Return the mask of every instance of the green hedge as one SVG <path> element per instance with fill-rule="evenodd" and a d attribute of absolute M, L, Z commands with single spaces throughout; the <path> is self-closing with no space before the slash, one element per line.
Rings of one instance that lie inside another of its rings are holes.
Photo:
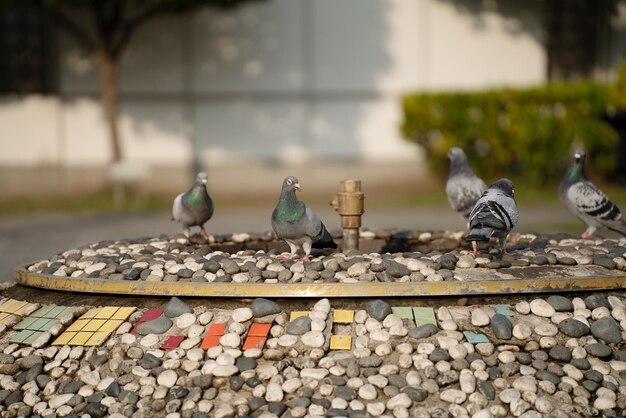
<path fill-rule="evenodd" d="M 542 87 L 526 89 L 502 89 L 477 92 L 451 93 L 420 93 L 406 96 L 403 101 L 404 119 L 402 129 L 404 137 L 423 146 L 430 167 L 444 179 L 447 174 L 448 165 L 446 157 L 449 147 L 458 146 L 466 151 L 473 167 L 488 183 L 497 178 L 506 176 L 533 184 L 554 183 L 559 182 L 572 150 L 572 144 L 582 144 L 588 152 L 587 169 L 596 176 L 607 177 L 613 172 L 616 162 L 616 133 L 602 118 L 609 100 L 609 90 L 607 86 L 587 83 L 571 84 L 550 84 Z"/>

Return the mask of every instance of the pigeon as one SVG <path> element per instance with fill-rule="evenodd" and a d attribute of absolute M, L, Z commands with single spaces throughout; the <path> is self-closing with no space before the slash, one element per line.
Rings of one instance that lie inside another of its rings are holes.
<path fill-rule="evenodd" d="M 187 192 L 179 194 L 174 200 L 172 211 L 172 220 L 181 223 L 184 228 L 184 233 L 188 238 L 190 227 L 199 225 L 201 234 L 205 239 L 209 239 L 203 225 L 212 217 L 214 210 L 213 202 L 206 189 L 206 185 L 208 177 L 207 173 L 203 172 L 199 172 L 196 177 L 194 184 Z"/>
<path fill-rule="evenodd" d="M 468 242 L 472 242 L 474 256 L 477 254 L 477 242 L 488 242 L 492 236 L 499 238 L 500 252 L 501 255 L 504 251 L 507 236 L 513 227 L 517 224 L 519 216 L 517 207 L 514 197 L 514 192 L 513 183 L 508 179 L 503 178 L 496 181 L 487 189 L 476 203 L 469 216 L 469 225 L 471 229 L 465 239 Z"/>
<path fill-rule="evenodd" d="M 465 154 L 463 150 L 457 147 L 452 147 L 447 154 L 450 161 L 450 169 L 446 187 L 446 191 L 449 203 L 454 210 L 467 219 L 471 211 L 475 204 L 482 195 L 486 189 L 486 185 L 483 180 L 476 176 L 469 165 Z"/>
<path fill-rule="evenodd" d="M 284 179 L 280 196 L 277 204 L 271 216 L 271 222 L 274 233 L 279 239 L 283 239 L 290 246 L 290 255 L 278 257 L 283 261 L 292 258 L 301 246 L 306 255 L 300 260 L 308 263 L 312 247 L 319 248 L 337 248 L 337 244 L 333 240 L 319 217 L 301 201 L 297 197 L 295 192 L 301 190 L 298 179 L 292 175 Z"/>
<path fill-rule="evenodd" d="M 580 219 L 587 225 L 587 229 L 582 233 L 582 238 L 589 238 L 599 227 L 605 227 L 626 236 L 626 224 L 619 209 L 605 194 L 586 178 L 584 171 L 585 151 L 577 150 L 561 183 L 559 189 L 560 200 L 569 211 Z"/>

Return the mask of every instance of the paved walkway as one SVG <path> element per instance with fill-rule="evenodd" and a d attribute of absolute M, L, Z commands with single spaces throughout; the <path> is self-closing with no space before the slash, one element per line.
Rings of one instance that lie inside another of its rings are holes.
<path fill-rule="evenodd" d="M 55 214 L 17 215 L 0 217 L 0 282 L 13 280 L 12 272 L 15 266 L 21 263 L 47 258 L 52 255 L 87 243 L 108 240 L 148 237 L 178 232 L 182 229 L 171 220 L 168 212 L 157 212 L 144 214 L 120 214 L 98 215 Z M 461 229 L 465 227 L 464 221 L 447 207 L 427 206 L 386 209 L 369 208 L 363 218 L 365 227 L 373 228 L 394 227 L 412 229 Z M 207 225 L 208 233 L 248 232 L 253 231 L 258 232 L 270 230 L 271 206 L 257 206 L 253 208 L 230 208 L 222 211 L 218 209 L 213 219 Z M 520 223 L 516 230 L 528 232 L 532 231 L 553 232 L 565 231 L 582 233 L 583 225 L 572 217 L 560 205 L 520 207 Z M 339 228 L 339 218 L 332 208 L 321 206 L 312 207 L 331 229 Z M 606 232 L 604 236 L 615 236 Z"/>

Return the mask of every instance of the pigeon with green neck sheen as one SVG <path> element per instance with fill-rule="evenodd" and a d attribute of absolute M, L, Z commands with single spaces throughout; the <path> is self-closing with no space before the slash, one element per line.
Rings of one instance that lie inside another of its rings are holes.
<path fill-rule="evenodd" d="M 462 216 L 467 219 L 472 209 L 487 187 L 483 180 L 476 176 L 469 165 L 465 154 L 463 150 L 457 147 L 452 147 L 447 154 L 450 161 L 450 169 L 448 179 L 446 185 L 446 192 L 450 206 L 458 213 Z"/>
<path fill-rule="evenodd" d="M 299 248 L 304 249 L 305 255 L 301 260 L 309 263 L 311 248 L 337 248 L 337 244 L 332 239 L 325 226 L 316 214 L 297 198 L 296 191 L 301 191 L 297 177 L 291 176 L 284 179 L 280 196 L 271 218 L 271 222 L 274 233 L 280 239 L 284 240 L 290 246 L 290 255 L 278 257 L 282 260 L 293 258 Z"/>
<path fill-rule="evenodd" d="M 172 220 L 183 224 L 185 236 L 189 236 L 189 231 L 192 226 L 200 226 L 200 234 L 205 238 L 209 238 L 203 225 L 212 217 L 214 210 L 213 202 L 207 191 L 206 186 L 208 175 L 204 172 L 199 172 L 192 187 L 187 192 L 179 194 L 174 200 L 172 212 Z"/>
<path fill-rule="evenodd" d="M 577 150 L 559 187 L 559 196 L 564 206 L 573 214 L 580 219 L 587 225 L 587 229 L 582 233 L 582 238 L 588 238 L 599 228 L 605 227 L 626 236 L 626 224 L 618 207 L 598 188 L 586 178 L 584 168 L 586 154 L 583 150 Z"/>

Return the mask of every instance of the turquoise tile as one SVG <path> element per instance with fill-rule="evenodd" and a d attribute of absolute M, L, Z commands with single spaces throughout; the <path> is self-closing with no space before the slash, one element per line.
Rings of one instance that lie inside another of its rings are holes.
<path fill-rule="evenodd" d="M 29 329 L 33 322 L 37 321 L 38 319 L 39 318 L 30 317 L 26 318 L 13 327 L 13 329 L 18 330 L 20 330 Z"/>
<path fill-rule="evenodd" d="M 413 311 L 411 307 L 392 307 L 392 313 L 397 316 L 403 319 L 413 320 L 414 316 L 413 315 Z"/>
<path fill-rule="evenodd" d="M 463 331 L 463 333 L 468 342 L 474 344 L 481 343 L 485 343 L 489 342 L 487 336 L 481 333 L 477 333 L 472 331 Z"/>
<path fill-rule="evenodd" d="M 498 313 L 505 316 L 516 316 L 515 312 L 510 309 L 510 305 L 506 304 L 493 304 L 495 305 L 490 305 L 495 309 L 496 313 Z"/>
<path fill-rule="evenodd" d="M 29 337 L 35 332 L 31 330 L 23 330 L 11 338 L 10 342 L 15 343 L 22 344 Z"/>

